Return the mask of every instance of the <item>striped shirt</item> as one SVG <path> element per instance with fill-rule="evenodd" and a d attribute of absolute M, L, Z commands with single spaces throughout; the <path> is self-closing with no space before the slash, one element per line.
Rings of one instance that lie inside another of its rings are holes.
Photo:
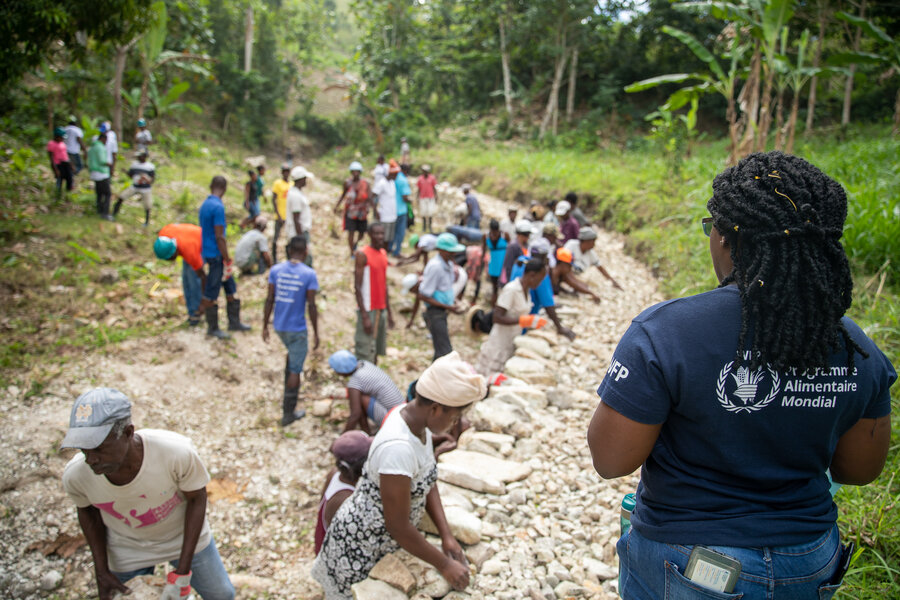
<path fill-rule="evenodd" d="M 371 401 L 375 401 L 374 412 L 374 421 L 379 425 L 390 410 L 394 407 L 404 403 L 404 396 L 388 375 L 373 363 L 364 360 L 359 362 L 359 366 L 349 379 L 348 388 L 355 389 L 371 397 Z"/>

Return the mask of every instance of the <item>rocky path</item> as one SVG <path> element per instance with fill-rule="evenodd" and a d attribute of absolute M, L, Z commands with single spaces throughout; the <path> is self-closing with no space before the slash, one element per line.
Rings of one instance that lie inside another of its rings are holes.
<path fill-rule="evenodd" d="M 313 250 L 321 287 L 319 298 L 321 347 L 308 358 L 301 395 L 311 415 L 284 431 L 278 425 L 284 350 L 276 338 L 265 345 L 259 335 L 265 278 L 242 278 L 238 284 L 246 319 L 255 329 L 224 344 L 206 338 L 203 332 L 176 326 L 161 336 L 118 344 L 65 364 L 40 394 L 26 398 L 14 387 L 0 394 L 0 596 L 15 598 L 85 598 L 95 594 L 89 550 L 79 542 L 75 511 L 62 490 L 59 476 L 72 452 L 59 452 L 73 398 L 90 387 L 104 385 L 119 388 L 133 399 L 136 426 L 171 429 L 192 437 L 211 473 L 209 516 L 219 550 L 242 598 L 316 598 L 320 592 L 308 575 L 317 502 L 331 461 L 327 449 L 348 413 L 341 382 L 327 368 L 326 357 L 336 349 L 351 348 L 356 306 L 352 294 L 352 265 L 344 240 L 329 235 L 339 222 L 329 211 L 337 195 L 336 187 L 317 180 L 308 192 L 314 207 Z M 572 343 L 550 331 L 528 334 L 508 370 L 527 380 L 516 386 L 495 388 L 490 398 L 472 411 L 475 427 L 461 439 L 461 450 L 441 458 L 442 495 L 476 572 L 465 594 L 453 593 L 446 598 L 517 598 L 614 597 L 619 500 L 636 485 L 633 477 L 605 483 L 592 471 L 585 435 L 599 385 L 616 342 L 636 312 L 660 299 L 651 275 L 642 265 L 624 254 L 620 238 L 601 231 L 596 249 L 625 291 L 615 291 L 596 271 L 585 278 L 604 296 L 601 304 L 566 295 L 558 312 L 579 337 Z M 408 314 L 397 314 L 397 328 L 389 332 L 389 352 L 382 365 L 403 389 L 430 363 L 431 347 L 420 315 L 411 329 L 404 329 Z M 402 553 L 397 559 L 412 566 L 400 597 L 447 594 L 446 582 Z M 453 346 L 473 362 L 483 340 L 464 335 L 460 317 L 450 317 Z M 168 289 L 157 290 L 149 304 L 179 303 L 180 276 L 173 265 Z M 413 298 L 400 298 L 399 279 L 419 265 L 390 270 L 392 305 L 407 309 Z M 495 199 L 479 196 L 486 216 L 502 216 L 506 207 Z M 438 214 L 450 214 L 453 202 L 449 198 Z M 368 582 L 383 594 L 398 591 Z"/>

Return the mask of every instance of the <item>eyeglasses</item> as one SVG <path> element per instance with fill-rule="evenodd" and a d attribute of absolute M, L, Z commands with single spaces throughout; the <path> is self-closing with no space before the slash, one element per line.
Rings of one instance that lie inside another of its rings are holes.
<path fill-rule="evenodd" d="M 701 226 L 704 234 L 708 237 L 710 236 L 713 228 L 713 217 L 706 217 L 701 219 Z"/>

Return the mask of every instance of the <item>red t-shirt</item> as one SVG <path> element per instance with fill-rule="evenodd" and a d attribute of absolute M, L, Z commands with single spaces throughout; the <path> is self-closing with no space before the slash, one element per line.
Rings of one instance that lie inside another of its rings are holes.
<path fill-rule="evenodd" d="M 435 188 L 437 183 L 436 178 L 432 173 L 427 176 L 421 175 L 417 181 L 417 185 L 419 192 L 419 196 L 425 198 L 433 198 L 435 195 Z"/>
<path fill-rule="evenodd" d="M 54 166 L 64 162 L 70 162 L 66 145 L 64 141 L 57 142 L 54 140 L 50 140 L 47 145 L 47 149 L 51 154 Z"/>
<path fill-rule="evenodd" d="M 366 273 L 364 275 L 362 292 L 364 305 L 368 305 L 369 310 L 381 310 L 386 309 L 386 272 L 388 261 L 385 249 L 376 250 L 370 246 L 366 246 L 361 249 L 365 254 L 367 261 Z"/>
<path fill-rule="evenodd" d="M 197 270 L 203 268 L 203 261 L 201 252 L 202 248 L 202 230 L 200 226 L 189 224 L 168 224 L 160 230 L 159 235 L 172 238 L 176 240 L 177 252 L 189 266 Z"/>

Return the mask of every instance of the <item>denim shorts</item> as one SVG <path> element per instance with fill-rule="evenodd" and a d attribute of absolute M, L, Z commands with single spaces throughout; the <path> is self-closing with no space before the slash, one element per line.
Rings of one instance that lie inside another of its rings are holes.
<path fill-rule="evenodd" d="M 816 539 L 797 545 L 759 548 L 712 546 L 706 547 L 738 560 L 741 564 L 741 572 L 732 594 L 719 592 L 700 587 L 683 575 L 693 546 L 658 542 L 643 537 L 632 527 L 617 543 L 620 566 L 620 596 L 626 600 L 726 600 L 733 599 L 756 600 L 803 599 L 830 600 L 841 583 L 832 586 L 831 580 L 837 569 L 841 554 L 840 533 L 834 524 L 830 529 Z"/>
<path fill-rule="evenodd" d="M 302 373 L 305 360 L 308 350 L 308 330 L 301 331 L 276 331 L 288 351 L 288 369 L 290 373 Z"/>
<path fill-rule="evenodd" d="M 249 202 L 249 207 L 248 211 L 250 218 L 254 218 L 260 215 L 260 204 L 258 199 L 253 201 Z"/>

